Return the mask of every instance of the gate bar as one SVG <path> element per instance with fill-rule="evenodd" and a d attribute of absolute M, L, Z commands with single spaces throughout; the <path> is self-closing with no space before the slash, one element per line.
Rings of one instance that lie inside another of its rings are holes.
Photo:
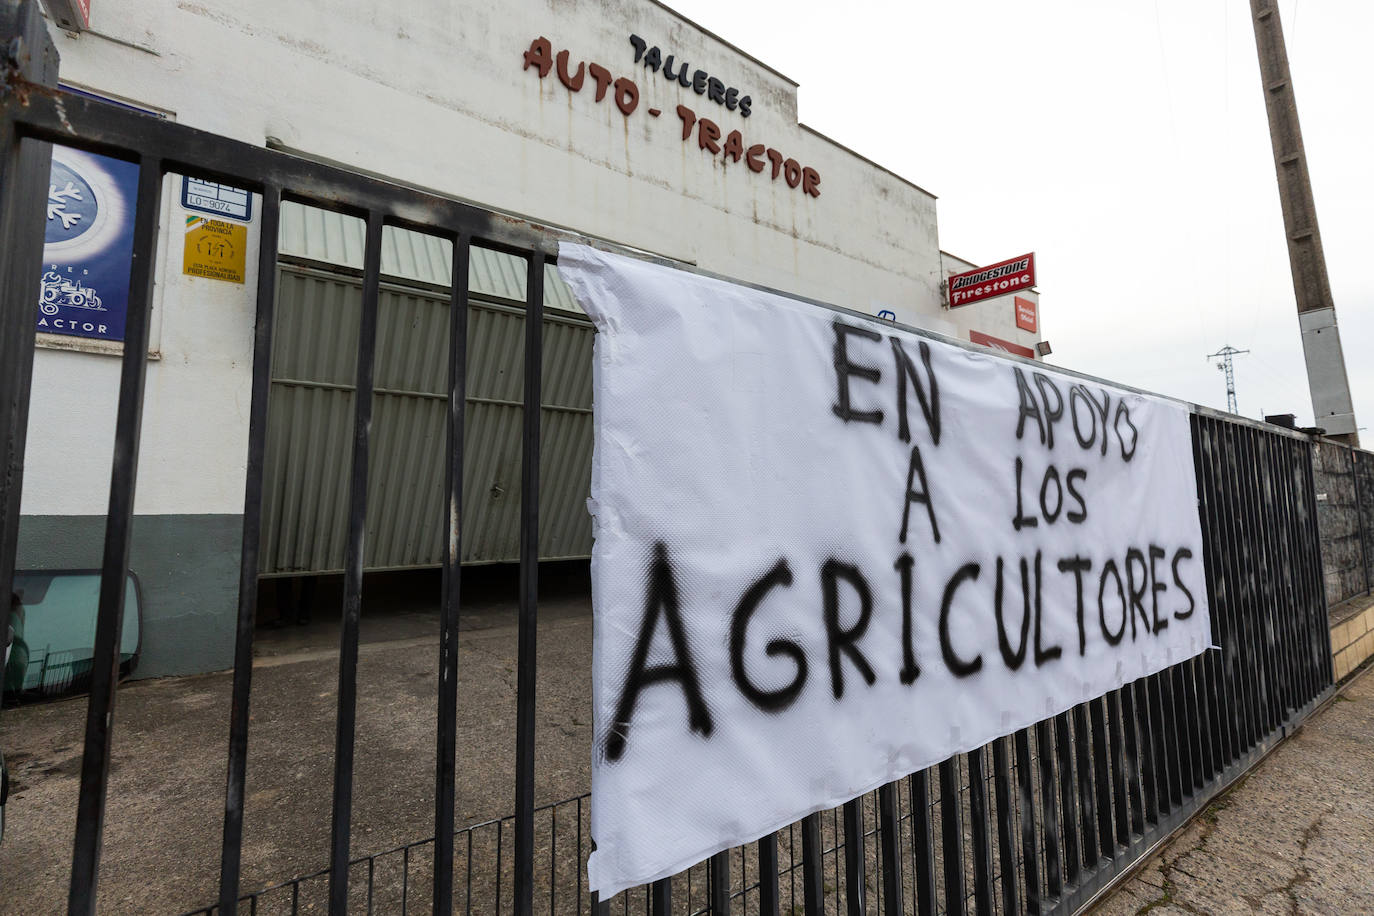
<path fill-rule="evenodd" d="M 992 896 L 993 885 L 988 825 L 987 781 L 985 773 L 985 747 L 979 747 L 967 752 L 969 787 L 969 812 L 974 870 L 974 892 L 975 912 L 980 916 L 990 916 L 993 907 Z"/>
<path fill-rule="evenodd" d="M 516 752 L 514 916 L 532 916 L 533 894 L 533 833 L 537 611 L 538 598 L 540 445 L 542 390 L 542 331 L 544 296 L 544 255 L 535 252 L 528 256 L 524 354 L 523 436 L 521 475 L 519 607 L 517 662 L 517 743 Z"/>
<path fill-rule="evenodd" d="M 1042 832 L 1044 848 L 1045 886 L 1047 896 L 1052 899 L 1059 897 L 1063 890 L 1059 843 L 1058 810 L 1055 781 L 1053 740 L 1051 736 L 1051 721 L 1043 720 L 1034 724 L 1036 740 L 1042 816 Z"/>
<path fill-rule="evenodd" d="M 711 855 L 708 861 L 708 887 L 709 909 L 711 916 L 730 916 L 730 889 L 731 877 L 730 872 L 729 849 Z"/>
<path fill-rule="evenodd" d="M 1218 563 L 1214 527 L 1211 520 L 1215 510 L 1210 480 L 1203 471 L 1210 459 L 1208 427 L 1202 417 L 1193 417 L 1190 421 L 1192 432 L 1192 445 L 1197 481 L 1199 521 L 1202 534 L 1202 556 L 1193 558 L 1204 564 L 1206 593 L 1211 619 L 1210 646 L 1222 646 L 1219 606 L 1215 582 L 1218 577 L 1216 569 Z M 1223 703 L 1229 710 L 1220 650 L 1210 649 L 1202 655 L 1211 714 L 1209 734 L 1211 768 L 1209 780 L 1224 770 L 1229 758 L 1231 717 L 1223 711 Z"/>
<path fill-rule="evenodd" d="M 805 916 L 821 916 L 824 907 L 823 856 L 821 844 L 820 813 L 812 813 L 803 818 L 801 825 L 803 868 L 803 902 Z"/>
<path fill-rule="evenodd" d="M 884 783 L 879 789 L 878 798 L 880 833 L 882 886 L 883 890 L 883 916 L 902 916 L 903 910 L 900 856 L 900 831 L 898 811 L 898 782 Z"/>
<path fill-rule="evenodd" d="M 1055 715 L 1052 721 L 1054 731 L 1058 767 L 1061 838 L 1063 856 L 1061 861 L 1065 884 L 1072 885 L 1077 880 L 1080 870 L 1080 857 L 1078 837 L 1077 806 L 1074 789 L 1072 740 L 1070 736 L 1068 712 Z"/>
<path fill-rule="evenodd" d="M 1030 728 L 1023 728 L 1013 736 L 1014 757 L 1016 762 L 1019 814 L 1025 894 L 1025 913 L 1036 916 L 1040 913 L 1041 898 L 1035 825 L 1034 798 L 1034 788 L 1029 738 Z"/>
<path fill-rule="evenodd" d="M 1272 512 L 1275 495 L 1273 489 L 1273 457 L 1268 448 L 1268 437 L 1252 432 L 1252 459 L 1256 472 L 1252 478 L 1259 524 L 1251 533 L 1258 541 L 1263 601 L 1259 608 L 1263 621 L 1262 631 L 1265 637 L 1265 656 L 1270 678 L 1269 731 L 1277 730 L 1286 719 L 1289 705 L 1287 667 L 1284 660 L 1287 641 L 1282 635 L 1278 591 L 1281 573 L 1274 536 Z"/>
<path fill-rule="evenodd" d="M 1312 450 L 1308 448 L 1303 451 L 1303 465 L 1304 501 L 1309 510 L 1306 514 L 1309 544 L 1320 544 L 1316 512 L 1315 485 Z M 1325 626 L 1314 627 L 1312 651 L 1319 667 L 1324 689 L 1329 691 L 1334 685 L 1334 660 L 1330 648 L 1329 637 Z M 1319 621 L 1324 624 L 1328 617 L 1329 612 L 1323 584 L 1319 549 L 1308 552 L 1309 561 L 1315 559 L 1309 574 L 1315 611 L 1319 611 Z"/>
<path fill-rule="evenodd" d="M 758 862 L 759 910 L 760 916 L 779 916 L 780 907 L 778 849 L 778 836 L 776 832 L 762 837 L 757 843 Z"/>
<path fill-rule="evenodd" d="M 1093 781 L 1096 791 L 1095 800 L 1099 846 L 1095 858 L 1110 859 L 1114 857 L 1116 846 L 1112 816 L 1112 783 L 1109 771 L 1109 745 L 1105 711 L 1106 698 L 1100 697 L 1088 703 L 1091 720 L 1093 772 Z"/>
<path fill-rule="evenodd" d="M 348 899 L 349 858 L 356 718 L 357 673 L 369 463 L 369 442 L 371 429 L 383 216 L 374 210 L 367 215 L 362 300 L 356 375 L 348 537 L 345 571 L 345 588 L 341 625 L 331 837 L 329 905 L 330 916 L 345 916 Z"/>
<path fill-rule="evenodd" d="M 275 302 L 281 188 L 271 185 L 264 188 L 262 198 L 251 397 L 244 508 L 242 527 L 239 585 L 224 818 L 222 837 L 219 907 L 222 913 L 233 913 L 239 894 L 249 714 L 258 589 L 259 554 Z"/>
<path fill-rule="evenodd" d="M 1309 559 L 1310 551 L 1298 547 L 1295 568 L 1295 606 L 1303 611 L 1298 615 L 1302 625 L 1298 647 L 1302 659 L 1304 696 L 1309 702 L 1322 693 L 1326 681 L 1321 671 L 1319 658 L 1330 651 L 1329 632 L 1323 612 L 1320 623 L 1315 621 L 1311 608 L 1316 596 L 1309 571 L 1313 566 Z M 1308 471 L 1302 455 L 1310 455 L 1311 449 L 1289 447 L 1287 469 L 1290 512 L 1293 518 L 1305 521 L 1307 509 L 1304 474 Z M 1315 645 L 1313 639 L 1321 635 L 1322 641 Z"/>
<path fill-rule="evenodd" d="M 1112 808 L 1114 815 L 1115 844 L 1110 855 L 1115 856 L 1117 847 L 1129 847 L 1132 842 L 1127 800 L 1127 785 L 1122 714 L 1120 700 L 1121 689 L 1117 688 L 1106 696 L 1106 715 L 1111 782 Z M 1113 830 L 1104 830 L 1104 836 L 1110 835 Z"/>
<path fill-rule="evenodd" d="M 1284 710 L 1286 719 L 1298 713 L 1310 695 L 1300 648 L 1303 631 L 1301 615 L 1286 612 L 1296 604 L 1297 590 L 1296 580 L 1299 551 L 1286 526 L 1275 532 L 1276 548 L 1280 553 L 1281 568 L 1279 618 L 1285 635 L 1284 656 L 1287 673 L 1288 709 Z M 1292 477 L 1289 466 L 1289 450 L 1283 443 L 1270 442 L 1270 450 L 1274 467 L 1272 481 L 1275 497 L 1273 509 L 1276 520 L 1280 520 L 1292 514 L 1291 497 Z"/>
<path fill-rule="evenodd" d="M 1074 764 L 1078 792 L 1076 802 L 1079 819 L 1081 864 L 1086 868 L 1093 869 L 1099 858 L 1099 840 L 1097 830 L 1093 774 L 1089 759 L 1090 742 L 1086 704 L 1079 704 L 1064 716 L 1072 716 L 1074 740 Z"/>
<path fill-rule="evenodd" d="M 671 916 L 672 890 L 672 879 L 670 877 L 654 881 L 650 887 L 650 916 Z M 436 908 L 436 916 L 438 912 Z"/>
<path fill-rule="evenodd" d="M 945 905 L 947 914 L 965 913 L 965 877 L 963 856 L 959 758 L 957 754 L 937 764 L 941 813 L 942 853 L 945 888 Z"/>
<path fill-rule="evenodd" d="M 0 216 L 0 228 L 7 243 L 0 247 L 0 279 L 6 302 L 17 305 L 0 310 L 0 545 L 0 598 L 9 606 L 20 523 L 22 481 L 36 329 L 33 312 L 35 278 L 41 273 L 44 233 L 32 231 L 43 224 L 46 191 L 51 170 L 51 145 L 35 140 L 21 140 L 12 118 L 0 118 L 0 189 L 4 190 Z M 36 1 L 25 0 L 0 5 L 0 34 L 5 38 L 0 50 L 0 67 L 30 82 L 50 88 L 57 87 L 58 56 Z M 0 99 L 6 95 L 7 87 L 0 83 Z"/>
<path fill-rule="evenodd" d="M 843 806 L 846 906 L 848 916 L 864 916 L 866 909 L 866 880 L 863 805 L 863 796 L 846 802 Z"/>
<path fill-rule="evenodd" d="M 1280 613 L 1285 629 L 1285 655 L 1287 664 L 1290 708 L 1287 715 L 1297 715 L 1312 692 L 1308 681 L 1301 648 L 1304 631 L 1302 614 Z M 1290 449 L 1281 441 L 1274 441 L 1269 444 L 1275 462 L 1274 485 L 1276 496 L 1275 512 L 1278 519 L 1294 517 L 1292 502 L 1292 476 L 1289 463 Z M 1297 565 L 1299 561 L 1299 550 L 1286 526 L 1281 526 L 1276 534 L 1282 559 L 1282 610 L 1297 606 Z"/>
<path fill-rule="evenodd" d="M 919 916 L 934 916 L 937 910 L 937 901 L 930 808 L 929 768 L 911 774 L 908 781 L 912 824 L 912 839 L 917 909 Z"/>
<path fill-rule="evenodd" d="M 1255 677 L 1258 659 L 1250 640 L 1251 629 L 1248 611 L 1254 600 L 1248 581 L 1248 566 L 1243 565 L 1242 549 L 1249 549 L 1238 533 L 1246 526 L 1241 490 L 1243 463 L 1240 457 L 1239 429 L 1220 424 L 1225 445 L 1224 454 L 1226 473 L 1223 481 L 1228 510 L 1228 543 L 1233 586 L 1232 599 L 1233 636 L 1239 651 L 1235 662 L 1243 696 L 1242 750 L 1247 754 L 1259 743 L 1263 730 L 1258 717 L 1258 683 Z"/>
<path fill-rule="evenodd" d="M 1255 671 L 1260 686 L 1258 711 L 1260 734 L 1266 735 L 1277 727 L 1275 674 L 1269 649 L 1273 634 L 1270 625 L 1268 610 L 1268 572 L 1263 541 L 1262 493 L 1259 480 L 1263 467 L 1255 448 L 1256 435 L 1250 430 L 1239 430 L 1244 465 L 1253 471 L 1240 479 L 1242 504 L 1245 508 L 1246 528 L 1249 534 L 1247 576 L 1251 584 L 1251 602 L 1247 610 L 1251 625 L 1247 629 L 1254 649 Z"/>
<path fill-rule="evenodd" d="M 95 914 L 98 876 L 112 742 L 113 718 L 119 669 L 119 644 L 122 628 L 140 441 L 158 224 L 163 180 L 162 161 L 146 157 L 139 162 L 131 275 L 122 364 L 97 620 L 86 721 L 68 906 L 69 914 Z"/>
<path fill-rule="evenodd" d="M 1214 419 L 1198 417 L 1194 419 L 1195 439 L 1195 456 L 1201 499 L 1204 563 L 1210 574 L 1206 577 L 1208 602 L 1211 610 L 1212 644 L 1220 648 L 1207 653 L 1213 673 L 1213 685 L 1221 726 L 1214 742 L 1217 749 L 1217 771 L 1222 772 L 1241 755 L 1241 742 L 1238 727 L 1238 704 L 1229 656 L 1231 649 L 1229 610 L 1231 593 L 1226 576 L 1224 534 L 1221 521 L 1223 512 L 1215 471 L 1219 466 L 1218 444 Z"/>
<path fill-rule="evenodd" d="M 1139 720 L 1135 705 L 1133 684 L 1125 684 L 1117 691 L 1120 705 L 1127 801 L 1130 813 L 1130 831 L 1128 835 L 1133 839 L 1143 835 L 1146 829 L 1146 810 L 1141 760 L 1142 756 Z"/>
<path fill-rule="evenodd" d="M 1007 745 L 1009 738 L 1001 737 L 993 740 L 994 798 L 996 812 L 998 857 L 1002 895 L 1002 912 L 1007 913 L 1021 913 L 1017 884 L 1016 860 L 1012 822 L 1012 801 L 1010 778 L 1010 765 Z"/>
<path fill-rule="evenodd" d="M 446 550 L 442 575 L 442 607 L 440 621 L 435 802 L 435 841 L 432 909 L 435 916 L 452 913 L 456 766 L 457 692 L 460 595 L 467 319 L 470 247 L 468 236 L 460 235 L 455 239 L 452 263 L 449 323 L 449 384 L 445 492 L 447 511 Z"/>

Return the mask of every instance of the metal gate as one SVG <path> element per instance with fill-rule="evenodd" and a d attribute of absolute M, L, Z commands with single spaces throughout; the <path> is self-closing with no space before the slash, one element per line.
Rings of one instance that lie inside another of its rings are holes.
<path fill-rule="evenodd" d="M 34 331 L 34 290 L 40 267 L 44 196 L 52 141 L 121 158 L 139 165 L 134 261 L 119 396 L 92 687 L 87 713 L 69 897 L 70 913 L 94 913 L 109 769 L 120 628 L 138 454 L 158 213 L 164 174 L 173 171 L 261 193 L 262 229 L 235 660 L 218 902 L 202 912 L 256 912 L 261 900 L 295 913 L 307 881 L 325 882 L 330 913 L 346 912 L 352 871 L 365 869 L 369 905 L 380 854 L 355 859 L 350 847 L 360 599 L 368 505 L 383 226 L 406 227 L 453 241 L 442 504 L 444 524 L 433 836 L 401 849 L 403 890 L 410 879 L 411 848 L 425 846 L 434 913 L 490 908 L 523 916 L 542 911 L 728 914 L 735 906 L 773 916 L 783 911 L 867 913 L 1075 912 L 1250 767 L 1330 692 L 1332 683 L 1309 443 L 1305 438 L 1197 408 L 1192 423 L 1215 650 L 829 811 L 613 901 L 598 901 L 582 888 L 581 870 L 592 839 L 584 835 L 584 798 L 537 811 L 534 806 L 535 650 L 540 547 L 541 369 L 544 270 L 564 234 L 427 193 L 227 139 L 56 90 L 56 59 L 34 0 L 2 0 L 0 21 L 7 71 L 0 89 L 0 383 L 0 593 L 12 582 Z M 366 224 L 351 430 L 329 868 L 319 874 L 244 894 L 239 881 L 274 322 L 278 225 L 283 200 L 355 215 Z M 520 577 L 514 813 L 494 824 L 495 864 L 476 882 L 471 829 L 454 832 L 459 572 L 465 544 L 473 535 L 459 484 L 473 446 L 465 447 L 468 260 L 475 243 L 519 256 L 527 263 L 523 361 L 519 542 Z M 560 862 L 576 877 L 576 892 L 556 894 Z M 549 857 L 536 880 L 535 843 Z"/>

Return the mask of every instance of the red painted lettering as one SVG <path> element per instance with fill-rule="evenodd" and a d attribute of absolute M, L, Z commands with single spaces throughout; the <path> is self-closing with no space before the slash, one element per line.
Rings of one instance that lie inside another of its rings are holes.
<path fill-rule="evenodd" d="M 580 91 L 585 79 L 585 62 L 580 62 L 575 76 L 570 76 L 568 70 L 569 50 L 561 50 L 556 58 L 558 78 L 570 90 L 574 92 Z"/>
<path fill-rule="evenodd" d="M 682 133 L 682 140 L 685 141 L 689 139 L 696 119 L 695 113 L 690 109 L 682 105 L 677 105 L 676 111 L 683 124 Z"/>
<path fill-rule="evenodd" d="M 772 163 L 771 179 L 776 180 L 781 170 L 784 158 L 782 154 L 774 149 L 770 148 L 766 151 L 769 159 Z"/>
<path fill-rule="evenodd" d="M 720 147 L 717 141 L 721 138 L 720 128 L 710 119 L 703 118 L 699 120 L 698 136 L 699 148 L 708 150 L 713 154 L 720 153 Z"/>
<path fill-rule="evenodd" d="M 734 162 L 738 162 L 743 154 L 743 147 L 742 136 L 738 130 L 734 130 L 729 133 L 723 148 L 725 158 L 732 158 Z"/>
<path fill-rule="evenodd" d="M 591 63 L 588 68 L 590 74 L 596 83 L 596 88 L 595 101 L 599 102 L 603 100 L 612 81 L 612 77 L 611 73 L 597 63 Z"/>
<path fill-rule="evenodd" d="M 628 116 L 636 109 L 639 99 L 639 90 L 634 82 L 625 78 L 620 78 L 615 81 L 615 101 L 617 106 L 624 115 Z"/>
<path fill-rule="evenodd" d="M 553 65 L 551 42 L 542 36 L 533 40 L 528 51 L 524 53 L 524 69 L 534 66 L 537 68 L 541 79 L 547 76 Z"/>

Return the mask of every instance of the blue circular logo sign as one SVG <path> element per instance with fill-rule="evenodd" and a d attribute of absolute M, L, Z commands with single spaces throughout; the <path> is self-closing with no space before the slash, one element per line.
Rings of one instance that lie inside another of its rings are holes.
<path fill-rule="evenodd" d="M 94 190 L 82 175 L 66 164 L 54 158 L 52 162 L 47 207 L 47 218 L 45 236 L 45 244 L 74 241 L 95 227 L 99 206 Z"/>

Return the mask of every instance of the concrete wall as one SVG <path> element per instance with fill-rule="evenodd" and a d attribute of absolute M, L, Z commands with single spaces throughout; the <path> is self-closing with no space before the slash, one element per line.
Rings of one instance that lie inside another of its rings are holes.
<path fill-rule="evenodd" d="M 1326 440 L 1315 440 L 1313 468 L 1326 595 L 1330 606 L 1357 596 L 1366 594 L 1374 583 L 1374 494 L 1374 454 L 1359 452 Z M 1356 468 L 1359 474 L 1357 502 Z"/>
<path fill-rule="evenodd" d="M 1340 681 L 1374 655 L 1374 601 L 1366 600 L 1352 602 L 1332 619 L 1330 633 L 1333 666 L 1335 679 Z"/>

